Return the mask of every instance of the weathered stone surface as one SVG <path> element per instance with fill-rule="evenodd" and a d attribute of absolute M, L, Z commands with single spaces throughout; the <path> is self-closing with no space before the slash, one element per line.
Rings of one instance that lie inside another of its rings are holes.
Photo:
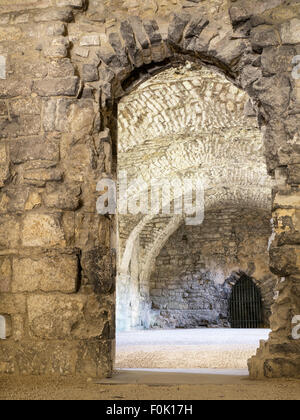
<path fill-rule="evenodd" d="M 129 21 L 122 21 L 121 23 L 120 30 L 122 37 L 124 41 L 130 57 L 132 62 L 138 67 L 142 65 L 143 63 L 143 55 L 141 51 L 137 46 L 137 45 L 134 34 L 133 29 Z"/>
<path fill-rule="evenodd" d="M 52 292 L 75 293 L 77 289 L 78 271 L 78 261 L 77 257 L 64 255 L 60 257 L 46 257 L 35 260 L 28 258 L 18 259 L 14 259 L 13 264 L 13 273 L 12 292 L 33 292 L 35 291 Z"/>
<path fill-rule="evenodd" d="M 73 77 L 75 73 L 75 70 L 73 65 L 70 61 L 69 59 L 61 59 L 63 60 L 51 61 L 49 64 L 48 69 L 48 73 L 49 77 L 60 78 L 64 78 Z"/>
<path fill-rule="evenodd" d="M 14 314 L 24 314 L 26 311 L 26 297 L 22 294 L 3 294 L 1 295 L 0 308 L 0 313 L 13 315 Z"/>
<path fill-rule="evenodd" d="M 251 33 L 251 39 L 252 45 L 254 49 L 255 50 L 267 47 L 280 45 L 281 41 L 280 36 L 276 29 L 275 29 L 271 26 L 266 25 L 262 25 L 253 29 Z"/>
<path fill-rule="evenodd" d="M 23 221 L 22 236 L 22 245 L 26 247 L 52 247 L 59 246 L 64 247 L 65 245 L 64 233 L 61 226 L 61 223 L 58 216 L 43 214 L 30 213 L 25 216 Z"/>
<path fill-rule="evenodd" d="M 159 31 L 159 27 L 156 21 L 154 20 L 147 20 L 145 21 L 144 22 L 144 27 L 149 38 L 151 44 L 154 44 L 159 43 L 162 41 L 162 37 Z"/>
<path fill-rule="evenodd" d="M 100 39 L 99 35 L 88 35 L 81 38 L 80 42 L 80 46 L 99 46 L 100 44 Z"/>
<path fill-rule="evenodd" d="M 49 169 L 40 169 L 26 170 L 23 176 L 25 184 L 41 187 L 45 186 L 47 182 L 52 182 L 61 181 L 63 176 L 63 174 L 61 170 L 53 168 Z"/>
<path fill-rule="evenodd" d="M 7 152 L 7 148 L 5 144 L 0 144 L 0 187 L 3 187 L 8 180 L 9 180 L 10 176 L 9 156 Z"/>
<path fill-rule="evenodd" d="M 84 0 L 57 0 L 56 2 L 59 7 L 72 6 L 70 7 L 78 8 L 82 8 L 84 4 Z"/>
<path fill-rule="evenodd" d="M 68 8 L 64 8 L 60 9 L 55 8 L 51 9 L 49 8 L 44 11 L 38 12 L 34 18 L 35 23 L 36 22 L 49 22 L 54 21 L 71 22 L 73 19 L 73 15 L 72 11 Z"/>
<path fill-rule="evenodd" d="M 39 98 L 35 97 L 29 97 L 27 98 L 15 99 L 9 102 L 10 108 L 9 106 L 10 114 L 15 116 L 19 116 L 23 114 L 32 115 L 40 115 L 41 111 L 41 101 Z"/>
<path fill-rule="evenodd" d="M 183 16 L 181 16 L 175 15 L 169 27 L 168 39 L 172 42 L 176 44 L 180 42 L 182 38 L 184 30 L 186 27 L 191 18 L 189 15 Z"/>
<path fill-rule="evenodd" d="M 11 290 L 11 274 L 12 276 L 11 262 L 9 258 L 0 258 L 0 293 L 10 292 Z"/>
<path fill-rule="evenodd" d="M 50 36 L 62 36 L 66 34 L 66 26 L 64 23 L 58 22 L 56 22 L 52 24 L 51 23 L 47 25 L 47 35 Z"/>
<path fill-rule="evenodd" d="M 32 82 L 33 81 L 24 79 L 22 80 L 23 81 L 10 79 L 10 80 L 5 81 L 5 83 L 2 81 L 0 84 L 0 99 L 4 99 L 22 96 L 23 97 L 30 95 L 32 87 Z"/>
<path fill-rule="evenodd" d="M 39 160 L 53 162 L 58 162 L 59 158 L 59 147 L 58 142 L 48 137 L 31 137 L 29 138 L 24 138 L 21 140 L 11 142 L 10 147 L 10 155 L 12 162 L 18 164 L 30 161 L 34 161 Z"/>
<path fill-rule="evenodd" d="M 96 294 L 110 294 L 114 292 L 115 288 L 115 269 L 112 265 L 113 262 L 111 257 L 107 253 L 107 249 L 100 247 L 95 248 L 95 249 L 85 252 L 82 259 L 82 265 L 84 273 L 87 277 L 89 282 L 93 287 Z"/>
<path fill-rule="evenodd" d="M 271 262 L 271 269 L 275 274 L 283 277 L 299 273 L 300 271 L 299 267 L 300 257 L 300 251 L 290 247 L 283 247 L 277 248 L 273 247 L 270 252 Z"/>
<path fill-rule="evenodd" d="M 41 120 L 40 115 L 22 115 L 20 116 L 14 116 L 10 119 L 4 119 L 0 120 L 0 138 L 12 137 L 25 136 L 31 136 L 40 134 L 41 128 Z"/>
<path fill-rule="evenodd" d="M 299 44 L 300 36 L 300 19 L 292 19 L 292 20 L 285 22 L 281 27 L 281 36 L 283 44 Z"/>
<path fill-rule="evenodd" d="M 18 218 L 17 218 L 13 216 L 4 216 L 2 215 L 0 219 L 0 249 L 13 249 L 17 248 L 19 244 L 20 234 L 20 227 Z"/>
<path fill-rule="evenodd" d="M 78 81 L 79 83 L 78 77 L 69 77 L 71 78 L 48 79 L 41 80 L 39 81 L 35 81 L 33 87 L 34 92 L 43 97 L 54 96 L 75 96 L 78 92 Z"/>
<path fill-rule="evenodd" d="M 86 63 L 83 67 L 83 80 L 86 82 L 94 82 L 99 80 L 99 76 L 98 69 L 95 65 L 87 64 Z"/>
<path fill-rule="evenodd" d="M 65 184 L 59 188 L 49 186 L 46 191 L 44 198 L 45 205 L 50 208 L 65 210 L 77 210 L 80 204 L 80 199 L 81 191 L 80 187 L 73 186 L 72 184 L 68 185 L 69 184 Z"/>
<path fill-rule="evenodd" d="M 292 60 L 295 55 L 295 49 L 291 47 L 287 48 L 288 47 L 282 47 L 271 48 L 273 47 L 268 48 L 264 48 L 261 58 L 261 62 L 263 71 L 268 74 L 278 74 L 289 71 L 292 71 Z"/>
<path fill-rule="evenodd" d="M 28 305 L 29 325 L 31 333 L 37 337 L 47 339 L 57 339 L 74 338 L 78 337 L 82 339 L 88 338 L 93 339 L 101 337 L 104 328 L 106 324 L 101 309 L 99 311 L 99 303 L 96 299 L 92 302 L 89 298 L 83 295 L 78 294 L 73 296 L 53 295 L 36 295 L 28 298 Z M 96 310 L 91 310 L 90 305 L 94 306 Z M 90 318 L 93 314 L 94 318 Z"/>

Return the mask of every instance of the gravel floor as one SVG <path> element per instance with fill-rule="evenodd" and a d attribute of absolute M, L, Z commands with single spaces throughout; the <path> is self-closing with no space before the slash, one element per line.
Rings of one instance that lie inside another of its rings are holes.
<path fill-rule="evenodd" d="M 202 368 L 215 369 L 247 369 L 247 360 L 256 353 L 260 340 L 267 340 L 270 331 L 262 329 L 257 330 L 247 329 L 236 330 L 234 329 L 194 329 L 190 330 L 157 330 L 126 332 L 119 333 L 117 339 L 117 345 L 116 368 L 155 368 L 178 369 Z"/>

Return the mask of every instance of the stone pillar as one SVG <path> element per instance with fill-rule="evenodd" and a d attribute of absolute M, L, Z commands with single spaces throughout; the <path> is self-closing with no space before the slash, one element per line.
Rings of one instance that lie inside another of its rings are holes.
<path fill-rule="evenodd" d="M 300 191 L 298 183 L 295 183 L 300 175 L 300 165 L 296 164 L 284 169 L 278 169 L 277 174 L 285 184 L 280 186 L 274 190 L 273 209 L 274 234 L 270 250 L 271 264 L 271 270 L 279 276 L 275 302 L 272 307 L 271 326 L 272 331 L 268 342 L 262 342 L 256 356 L 249 360 L 250 377 L 255 378 L 268 377 L 272 378 L 287 377 L 300 377 L 300 338 L 296 331 L 300 313 Z"/>
<path fill-rule="evenodd" d="M 8 56 L 8 76 L 0 91 L 1 132 L 0 155 L 0 294 L 0 314 L 2 322 L 0 352 L 0 373 L 79 375 L 101 377 L 111 375 L 114 354 L 115 268 L 115 257 L 111 249 L 111 220 L 96 213 L 97 192 L 96 185 L 104 172 L 109 172 L 111 161 L 110 139 L 100 134 L 99 123 L 99 105 L 89 90 L 82 92 L 82 83 L 76 73 L 76 68 L 69 58 L 69 40 L 65 37 L 67 30 L 65 22 L 73 18 L 71 9 L 43 10 L 34 17 L 37 29 L 33 36 L 38 46 L 35 50 L 32 39 L 24 39 L 16 57 Z M 27 59 L 22 58 L 22 48 L 27 49 Z M 25 78 L 21 75 L 26 67 Z M 42 41 L 37 38 L 43 34 Z"/>

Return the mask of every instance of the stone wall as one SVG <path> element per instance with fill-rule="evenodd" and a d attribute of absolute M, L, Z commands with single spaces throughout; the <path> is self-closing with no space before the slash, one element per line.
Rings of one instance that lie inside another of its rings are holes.
<path fill-rule="evenodd" d="M 269 172 L 276 180 L 273 197 L 274 234 L 270 252 L 272 271 L 283 279 L 278 285 L 278 297 L 272 309 L 270 340 L 262 345 L 257 355 L 249 364 L 251 377 L 300 376 L 300 344 L 291 337 L 293 317 L 299 314 L 300 303 L 299 222 L 299 128 L 300 96 L 299 79 L 294 76 L 292 61 L 300 52 L 299 22 L 300 8 L 298 0 L 255 0 L 219 1 L 152 0 L 140 2 L 129 0 L 41 0 L 0 0 L 0 126 L 1 130 L 0 153 L 1 218 L 0 223 L 1 285 L 0 314 L 6 319 L 8 335 L 0 346 L 0 372 L 27 374 L 79 374 L 91 376 L 107 376 L 112 374 L 114 340 L 116 252 L 116 225 L 114 217 L 98 216 L 95 211 L 97 181 L 104 176 L 116 177 L 117 114 L 116 109 L 119 99 L 137 83 L 170 65 L 187 59 L 213 66 L 227 76 L 230 81 L 247 92 L 255 104 L 259 122 L 264 134 L 265 152 Z"/>
<path fill-rule="evenodd" d="M 151 284 L 150 297 L 152 301 L 152 325 L 161 327 L 184 328 L 204 326 L 213 327 L 230 327 L 228 307 L 231 290 L 230 281 L 226 281 L 234 273 L 242 272 L 252 277 L 261 291 L 263 302 L 265 327 L 269 327 L 269 319 L 271 312 L 271 307 L 274 301 L 277 278 L 269 271 L 268 243 L 271 233 L 270 216 L 269 212 L 234 209 L 225 208 L 220 210 L 206 212 L 204 224 L 200 226 L 187 226 L 183 224 L 177 232 L 172 235 L 157 257 L 155 267 L 151 276 Z"/>

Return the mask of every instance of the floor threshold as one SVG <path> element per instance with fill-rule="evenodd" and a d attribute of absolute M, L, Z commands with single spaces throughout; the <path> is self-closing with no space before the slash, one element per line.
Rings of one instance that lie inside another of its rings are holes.
<path fill-rule="evenodd" d="M 104 384 L 117 385 L 124 384 L 157 385 L 173 385 L 220 384 L 237 384 L 242 383 L 246 380 L 250 381 L 248 371 L 247 369 L 231 370 L 233 369 L 136 369 L 130 368 L 132 369 L 117 369 L 112 378 L 109 378 L 95 381 L 96 384 Z"/>

